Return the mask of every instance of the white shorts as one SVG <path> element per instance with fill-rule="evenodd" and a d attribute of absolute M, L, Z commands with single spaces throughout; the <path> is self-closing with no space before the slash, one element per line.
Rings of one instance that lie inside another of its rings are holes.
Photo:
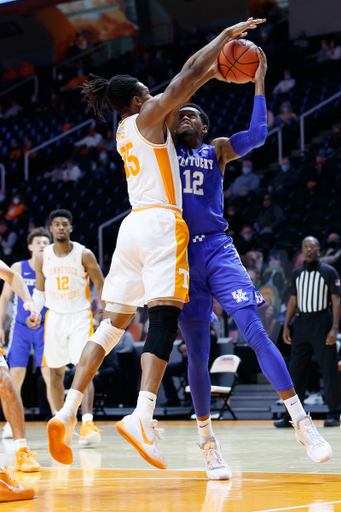
<path fill-rule="evenodd" d="M 92 316 L 90 309 L 70 314 L 59 314 L 51 310 L 48 310 L 45 317 L 44 354 L 42 366 L 46 365 L 51 368 L 60 368 L 70 363 L 75 365 L 78 364 L 83 349 L 90 337 L 93 333 Z"/>
<path fill-rule="evenodd" d="M 0 366 L 8 368 L 7 362 L 6 361 L 3 355 L 1 353 L 0 356 Z"/>
<path fill-rule="evenodd" d="M 142 306 L 151 300 L 159 298 L 175 298 L 185 301 L 188 294 L 189 276 L 187 257 L 187 248 L 189 237 L 187 225 L 180 215 L 170 209 L 162 208 L 148 208 L 144 210 L 132 211 L 123 221 L 119 231 L 116 248 L 112 258 L 111 268 L 105 280 L 102 296 L 104 301 L 136 306 Z"/>

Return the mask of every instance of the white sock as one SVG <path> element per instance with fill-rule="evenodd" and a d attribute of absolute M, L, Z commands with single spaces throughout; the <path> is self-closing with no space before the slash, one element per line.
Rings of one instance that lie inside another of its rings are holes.
<path fill-rule="evenodd" d="M 67 395 L 63 408 L 62 407 L 63 412 L 71 416 L 76 416 L 77 414 L 78 409 L 81 403 L 83 398 L 83 394 L 77 390 L 73 389 L 70 389 Z"/>
<path fill-rule="evenodd" d="M 152 419 L 156 403 L 156 395 L 150 392 L 146 391 L 140 391 L 139 394 L 136 408 L 134 412 L 141 415 L 146 416 L 150 419 Z"/>
<path fill-rule="evenodd" d="M 14 440 L 15 450 L 15 451 L 19 451 L 19 449 L 27 446 L 26 439 L 24 438 L 20 439 L 18 439 Z"/>
<path fill-rule="evenodd" d="M 82 415 L 82 425 L 86 425 L 84 424 L 88 421 L 93 421 L 93 414 L 89 413 L 86 413 Z"/>
<path fill-rule="evenodd" d="M 201 445 L 209 439 L 213 437 L 214 436 L 212 428 L 211 420 L 211 416 L 209 418 L 203 421 L 201 421 L 197 419 L 197 423 L 198 427 L 200 444 Z"/>
<path fill-rule="evenodd" d="M 292 397 L 283 401 L 287 409 L 287 410 L 296 426 L 297 426 L 297 422 L 303 417 L 307 415 L 298 396 L 296 395 Z"/>

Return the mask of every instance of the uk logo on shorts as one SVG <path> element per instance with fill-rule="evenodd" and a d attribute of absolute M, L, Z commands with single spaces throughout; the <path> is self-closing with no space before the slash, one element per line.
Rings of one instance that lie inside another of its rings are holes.
<path fill-rule="evenodd" d="M 246 292 L 243 292 L 242 289 L 239 289 L 239 290 L 232 292 L 232 295 L 234 299 L 235 299 L 237 303 L 239 303 L 243 301 L 247 301 L 250 299 L 246 296 Z"/>

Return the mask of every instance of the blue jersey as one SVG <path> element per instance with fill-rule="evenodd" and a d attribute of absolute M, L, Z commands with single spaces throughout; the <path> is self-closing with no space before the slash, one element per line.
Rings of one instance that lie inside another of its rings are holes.
<path fill-rule="evenodd" d="M 27 260 L 24 260 L 20 262 L 21 264 L 21 274 L 28 288 L 31 296 L 35 287 L 36 275 L 35 271 L 31 268 Z M 15 296 L 13 307 L 13 311 L 12 322 L 19 322 L 25 324 L 27 319 L 30 315 L 30 311 L 25 311 L 23 307 L 23 302 L 21 298 L 16 295 Z M 45 306 L 41 312 L 42 322 L 43 323 L 45 315 L 47 308 L 46 310 Z"/>
<path fill-rule="evenodd" d="M 198 149 L 189 149 L 179 141 L 175 144 L 178 157 L 183 195 L 183 217 L 189 228 L 190 235 L 212 234 L 224 232 L 227 227 L 227 223 L 223 216 L 223 176 L 219 166 L 215 150 L 213 146 L 204 144 Z"/>

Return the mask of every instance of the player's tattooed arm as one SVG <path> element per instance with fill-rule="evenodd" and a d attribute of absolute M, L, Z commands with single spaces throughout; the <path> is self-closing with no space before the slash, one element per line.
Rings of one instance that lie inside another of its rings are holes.
<path fill-rule="evenodd" d="M 97 289 L 97 296 L 101 302 L 103 311 L 104 311 L 105 307 L 105 302 L 101 300 L 103 286 L 104 284 L 104 279 L 102 271 L 99 265 L 95 256 L 91 250 L 87 249 L 83 249 L 82 256 L 82 263 L 85 270 L 96 287 Z"/>
<path fill-rule="evenodd" d="M 0 346 L 3 346 L 5 342 L 5 334 L 4 327 L 6 315 L 7 308 L 13 292 L 9 284 L 5 281 L 3 288 L 0 298 Z M 16 261 L 11 267 L 12 270 L 21 273 L 21 263 Z"/>

